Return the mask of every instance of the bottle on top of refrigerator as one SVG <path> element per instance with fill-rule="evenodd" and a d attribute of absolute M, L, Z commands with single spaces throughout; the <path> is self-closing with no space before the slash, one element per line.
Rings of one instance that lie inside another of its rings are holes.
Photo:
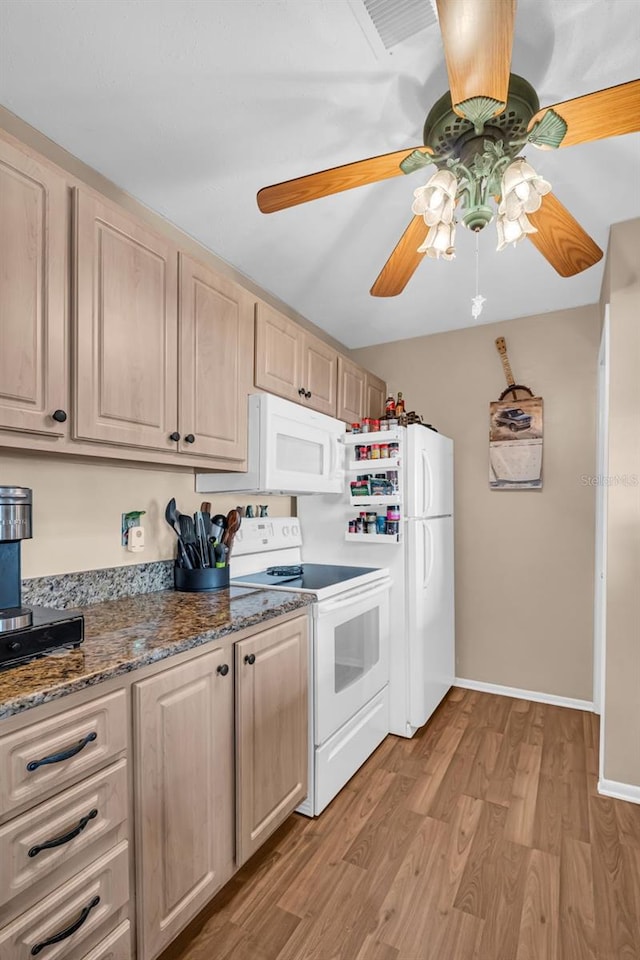
<path fill-rule="evenodd" d="M 405 402 L 403 398 L 402 392 L 398 392 L 398 397 L 395 410 L 396 416 L 399 416 L 405 413 Z"/>

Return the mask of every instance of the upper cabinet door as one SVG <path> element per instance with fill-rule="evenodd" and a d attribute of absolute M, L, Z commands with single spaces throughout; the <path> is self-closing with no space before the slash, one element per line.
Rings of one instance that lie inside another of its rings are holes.
<path fill-rule="evenodd" d="M 68 249 L 68 218 L 66 181 L 61 174 L 0 140 L 0 427 L 36 433 L 64 436 L 68 431 L 67 289 Z"/>
<path fill-rule="evenodd" d="M 134 217 L 92 194 L 80 189 L 76 191 L 75 224 L 76 294 L 75 339 L 75 437 L 83 439 L 165 450 L 176 450 L 176 442 L 169 437 L 177 430 L 177 250 L 170 241 L 157 235 Z"/>
<path fill-rule="evenodd" d="M 247 397 L 251 388 L 253 365 L 253 301 L 246 291 L 181 253 L 179 302 L 180 322 L 179 430 L 181 436 L 178 448 L 189 455 L 243 462 L 247 456 Z"/>
<path fill-rule="evenodd" d="M 338 391 L 337 418 L 347 423 L 359 422 L 363 416 L 366 416 L 365 409 L 365 370 L 343 356 L 338 356 Z"/>
<path fill-rule="evenodd" d="M 335 417 L 336 411 L 337 389 L 337 352 L 323 341 L 309 333 L 305 331 L 303 346 L 303 360 L 302 383 L 305 388 L 305 404 L 319 412 Z"/>
<path fill-rule="evenodd" d="M 303 376 L 302 365 L 304 330 L 292 321 L 262 302 L 256 304 L 255 343 L 255 386 L 276 395 L 298 402 L 303 400 Z"/>
<path fill-rule="evenodd" d="M 386 390 L 386 383 L 374 375 L 367 371 L 365 379 L 365 416 L 374 419 L 378 419 L 385 414 Z"/>

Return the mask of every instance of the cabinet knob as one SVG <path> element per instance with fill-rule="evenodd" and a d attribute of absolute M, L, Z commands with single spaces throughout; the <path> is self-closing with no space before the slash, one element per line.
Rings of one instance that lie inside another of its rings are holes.
<path fill-rule="evenodd" d="M 175 431 L 169 435 L 169 439 L 172 441 L 177 442 L 180 440 L 180 433 L 176 431 Z"/>
<path fill-rule="evenodd" d="M 312 395 L 313 394 L 309 391 L 306 391 L 305 394 L 304 393 L 306 399 L 310 399 Z"/>
<path fill-rule="evenodd" d="M 245 664 L 252 665 L 255 663 L 256 658 L 254 654 L 250 654 L 245 656 L 244 659 Z"/>
<path fill-rule="evenodd" d="M 191 434 L 187 434 L 184 439 L 186 443 L 187 443 L 191 444 L 195 442 L 195 435 Z"/>
<path fill-rule="evenodd" d="M 67 414 L 63 409 L 58 409 L 53 412 L 52 417 L 53 420 L 59 423 L 64 423 L 67 419 Z"/>
<path fill-rule="evenodd" d="M 228 664 L 222 664 L 217 667 L 217 673 L 222 676 L 226 676 L 229 672 L 229 668 Z"/>
<path fill-rule="evenodd" d="M 305 389 L 304 387 L 300 387 L 298 391 L 298 395 L 301 397 L 307 396 L 306 395 Z"/>

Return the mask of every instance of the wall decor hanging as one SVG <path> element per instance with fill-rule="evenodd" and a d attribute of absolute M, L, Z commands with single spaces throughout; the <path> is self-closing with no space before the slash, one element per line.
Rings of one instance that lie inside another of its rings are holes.
<path fill-rule="evenodd" d="M 529 387 L 515 383 L 508 358 L 505 337 L 498 337 L 495 342 L 507 380 L 507 387 L 500 395 L 498 401 L 490 402 L 489 431 L 489 482 L 491 489 L 542 489 L 543 418 L 543 402 L 541 397 L 536 397 Z"/>

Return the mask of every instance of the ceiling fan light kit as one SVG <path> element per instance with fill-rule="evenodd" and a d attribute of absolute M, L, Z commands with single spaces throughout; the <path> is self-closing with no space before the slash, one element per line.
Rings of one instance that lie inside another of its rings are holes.
<path fill-rule="evenodd" d="M 422 146 L 347 164 L 261 189 L 258 195 L 258 208 L 267 213 L 397 175 L 408 174 L 435 163 L 437 170 L 425 185 L 414 191 L 413 218 L 370 290 L 373 296 L 389 297 L 401 293 L 426 253 L 429 258 L 454 259 L 455 211 L 459 203 L 461 224 L 477 234 L 495 218 L 499 251 L 527 236 L 561 277 L 571 277 L 596 264 L 604 253 L 551 191 L 551 185 L 519 154 L 529 144 L 545 151 L 640 130 L 640 80 L 631 81 L 541 109 L 535 89 L 525 79 L 510 72 L 515 18 L 516 0 L 435 0 L 442 37 L 450 88 L 433 106 L 426 117 Z"/>

